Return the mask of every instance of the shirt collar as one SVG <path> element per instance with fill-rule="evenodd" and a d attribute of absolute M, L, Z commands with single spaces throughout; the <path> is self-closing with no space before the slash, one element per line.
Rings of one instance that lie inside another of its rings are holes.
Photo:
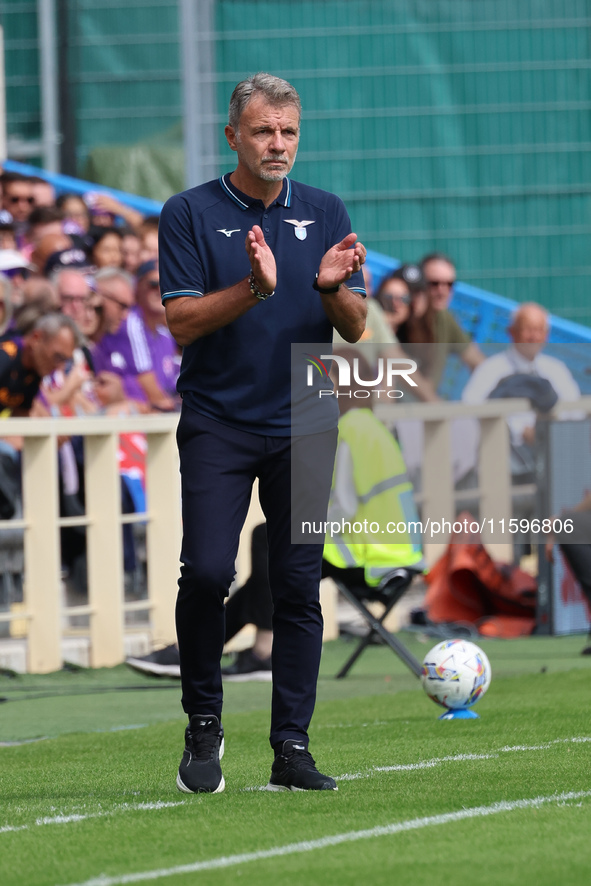
<path fill-rule="evenodd" d="M 257 203 L 262 202 L 258 199 L 250 196 L 237 189 L 230 181 L 230 172 L 218 178 L 220 185 L 225 194 L 240 208 L 244 210 Z M 291 204 L 291 196 L 292 188 L 290 179 L 287 176 L 283 181 L 282 191 L 274 202 L 289 208 Z"/>
<path fill-rule="evenodd" d="M 509 359 L 517 372 L 528 374 L 537 374 L 539 369 L 539 360 L 540 352 L 535 356 L 533 360 L 530 360 L 525 357 L 515 348 L 514 344 L 511 344 L 508 350 Z"/>

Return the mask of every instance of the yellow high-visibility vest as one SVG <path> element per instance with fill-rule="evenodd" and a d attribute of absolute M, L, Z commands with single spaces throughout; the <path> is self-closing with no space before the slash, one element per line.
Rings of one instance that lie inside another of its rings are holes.
<path fill-rule="evenodd" d="M 353 408 L 343 415 L 339 422 L 339 446 L 343 442 L 349 446 L 353 464 L 353 480 L 359 504 L 355 517 L 345 522 L 344 531 L 339 535 L 328 536 L 323 555 L 326 560 L 339 568 L 360 567 L 364 569 L 366 583 L 371 586 L 378 586 L 390 572 L 401 567 L 424 568 L 418 513 L 414 501 L 412 485 L 408 477 L 404 460 L 397 441 L 368 408 Z M 360 525 L 372 525 L 380 531 L 358 532 Z M 387 527 L 397 526 L 396 532 L 387 532 Z"/>

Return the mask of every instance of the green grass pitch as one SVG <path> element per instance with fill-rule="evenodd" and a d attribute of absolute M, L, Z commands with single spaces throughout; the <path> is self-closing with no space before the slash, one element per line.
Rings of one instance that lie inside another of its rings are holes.
<path fill-rule="evenodd" d="M 589 717 L 590 657 L 580 657 L 583 637 L 480 642 L 492 662 L 493 678 L 488 694 L 477 704 L 478 721 L 439 722 L 440 709 L 424 695 L 418 682 L 387 648 L 370 647 L 344 681 L 333 677 L 351 649 L 342 639 L 325 646 L 310 748 L 320 768 L 338 778 L 338 793 L 270 793 L 257 790 L 268 781 L 271 761 L 268 734 L 270 686 L 265 684 L 227 684 L 224 720 L 226 751 L 223 763 L 226 788 L 223 794 L 187 796 L 176 791 L 175 777 L 182 750 L 185 719 L 180 707 L 178 682 L 144 677 L 123 666 L 109 670 L 66 671 L 44 676 L 0 677 L 0 885 L 8 886 L 102 886 L 154 882 L 176 886 L 226 884 L 349 886 L 353 884 L 430 886 L 450 883 L 547 886 L 591 883 L 591 723 Z M 421 660 L 434 641 L 406 635 L 405 641 Z"/>

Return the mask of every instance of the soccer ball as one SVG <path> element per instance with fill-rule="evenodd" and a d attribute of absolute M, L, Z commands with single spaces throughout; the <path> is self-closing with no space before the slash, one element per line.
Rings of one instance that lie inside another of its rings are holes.
<path fill-rule="evenodd" d="M 422 686 L 429 697 L 443 707 L 454 710 L 469 707 L 482 697 L 489 687 L 491 679 L 491 667 L 486 654 L 474 643 L 461 639 L 445 640 L 434 646 L 424 658 L 421 679 Z"/>

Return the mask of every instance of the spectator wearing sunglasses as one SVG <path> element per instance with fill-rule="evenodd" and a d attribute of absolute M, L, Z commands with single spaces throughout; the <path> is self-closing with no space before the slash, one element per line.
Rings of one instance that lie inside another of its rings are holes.
<path fill-rule="evenodd" d="M 432 311 L 434 340 L 441 346 L 436 349 L 431 374 L 431 379 L 435 387 L 438 387 L 444 372 L 447 357 L 451 354 L 457 355 L 472 372 L 485 358 L 484 354 L 461 327 L 455 318 L 449 307 L 452 298 L 454 285 L 456 281 L 456 269 L 452 260 L 442 253 L 432 253 L 423 257 L 419 264 L 425 280 L 428 303 Z"/>
<path fill-rule="evenodd" d="M 33 184 L 29 178 L 18 173 L 4 172 L 0 177 L 0 182 L 2 189 L 2 208 L 10 214 L 15 224 L 22 227 L 23 232 L 29 217 L 35 205 Z"/>
<path fill-rule="evenodd" d="M 376 294 L 376 298 L 382 309 L 392 332 L 396 337 L 400 327 L 410 319 L 411 311 L 412 291 L 415 287 L 415 283 L 421 279 L 421 273 L 416 265 L 402 265 L 382 281 Z"/>
<path fill-rule="evenodd" d="M 419 369 L 414 376 L 417 387 L 406 392 L 406 396 L 410 396 L 426 402 L 434 401 L 438 399 L 429 376 L 429 348 L 423 347 L 423 343 L 433 341 L 428 332 L 428 328 L 423 318 L 419 318 L 416 309 L 425 288 L 425 282 L 420 269 L 416 264 L 403 264 L 383 279 L 376 293 L 376 299 L 393 335 L 395 341 L 399 343 L 396 351 L 392 351 L 387 355 L 399 358 L 409 355 L 417 361 Z M 410 342 L 422 342 L 416 354 L 408 343 Z"/>
<path fill-rule="evenodd" d="M 353 345 L 345 342 L 335 329 L 334 336 L 334 345 L 357 349 L 375 373 L 380 359 L 404 359 L 408 354 L 399 342 L 410 340 L 401 334 L 409 324 L 412 315 L 411 306 L 411 296 L 413 307 L 418 278 L 422 279 L 420 271 L 416 265 L 405 264 L 382 280 L 374 296 L 371 275 L 363 265 L 363 274 L 367 293 L 372 293 L 372 297 L 367 298 L 367 308 L 366 327 L 359 342 Z M 414 374 L 415 387 L 410 388 L 402 382 L 405 387 L 405 396 L 410 396 L 424 402 L 431 402 L 438 399 L 432 386 L 421 370 Z"/>

